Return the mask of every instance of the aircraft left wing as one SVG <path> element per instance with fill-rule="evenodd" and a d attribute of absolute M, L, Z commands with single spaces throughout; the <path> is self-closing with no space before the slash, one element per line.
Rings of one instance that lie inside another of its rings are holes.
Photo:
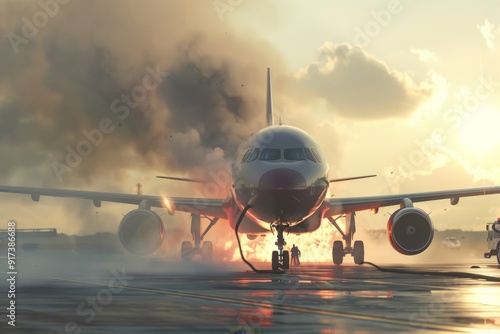
<path fill-rule="evenodd" d="M 343 198 L 326 198 L 323 204 L 325 212 L 324 217 L 330 217 L 336 215 L 365 210 L 377 210 L 381 207 L 396 205 L 400 205 L 404 199 L 408 199 L 414 202 L 420 202 L 444 199 L 450 199 L 451 205 L 456 205 L 461 197 L 466 197 L 488 195 L 500 193 L 500 186 L 494 186 L 492 187 L 471 188 L 461 189 L 440 191 L 402 194 L 378 196 Z"/>
<path fill-rule="evenodd" d="M 31 195 L 32 201 L 39 201 L 41 196 L 57 197 L 76 198 L 92 200 L 96 207 L 100 207 L 102 202 L 109 202 L 140 205 L 142 203 L 148 206 L 153 207 L 161 207 L 166 208 L 165 200 L 166 198 L 173 209 L 179 211 L 205 215 L 223 219 L 227 219 L 223 206 L 224 201 L 220 199 L 190 198 L 156 196 L 98 192 L 72 190 L 11 186 L 0 185 L 0 192 L 10 193 L 25 194 Z"/>

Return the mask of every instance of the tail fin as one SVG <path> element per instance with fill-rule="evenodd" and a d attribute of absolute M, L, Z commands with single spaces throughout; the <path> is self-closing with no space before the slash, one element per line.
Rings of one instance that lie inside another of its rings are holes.
<path fill-rule="evenodd" d="M 271 79 L 271 72 L 270 67 L 268 67 L 267 72 L 267 95 L 266 108 L 267 126 L 270 126 L 274 125 L 273 115 L 272 104 L 272 100 Z"/>

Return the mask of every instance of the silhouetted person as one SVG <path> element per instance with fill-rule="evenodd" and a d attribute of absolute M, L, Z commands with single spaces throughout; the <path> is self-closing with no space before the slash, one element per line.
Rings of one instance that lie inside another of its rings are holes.
<path fill-rule="evenodd" d="M 300 261 L 299 256 L 300 258 L 301 253 L 298 247 L 293 244 L 293 246 L 291 249 L 291 264 L 294 265 L 300 265 Z"/>

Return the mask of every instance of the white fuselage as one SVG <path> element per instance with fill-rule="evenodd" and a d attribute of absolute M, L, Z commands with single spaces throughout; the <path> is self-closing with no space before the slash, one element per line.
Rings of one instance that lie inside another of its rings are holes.
<path fill-rule="evenodd" d="M 302 223 L 312 216 L 318 221 L 310 226 L 314 229 L 318 228 L 321 218 L 321 214 L 316 214 L 324 199 L 329 185 L 327 176 L 329 168 L 325 154 L 319 145 L 304 131 L 294 127 L 281 125 L 266 127 L 240 145 L 232 166 L 231 203 L 230 223 L 233 227 L 240 213 L 251 199 L 251 207 L 248 212 L 241 231 L 249 233 L 256 233 L 260 230 L 268 231 L 271 223 L 279 223 L 288 225 L 292 227 Z M 312 230 L 307 227 L 304 232 Z"/>

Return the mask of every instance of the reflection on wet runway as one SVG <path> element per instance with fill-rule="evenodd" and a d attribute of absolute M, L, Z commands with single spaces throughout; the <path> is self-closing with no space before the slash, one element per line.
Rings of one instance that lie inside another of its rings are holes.
<path fill-rule="evenodd" d="M 258 274 L 249 271 L 240 263 L 204 265 L 200 263 L 185 264 L 143 259 L 91 257 L 81 261 L 72 254 L 38 261 L 44 269 L 31 266 L 20 269 L 17 328 L 32 333 L 200 333 L 242 333 L 402 333 L 433 332 L 500 333 L 500 283 L 461 278 L 380 272 L 371 266 L 309 264 L 294 268 L 284 275 Z M 466 263 L 419 265 L 416 270 L 445 272 L 458 271 L 500 277 L 500 269 L 489 261 L 474 258 Z M 470 269 L 472 262 L 481 268 Z"/>

